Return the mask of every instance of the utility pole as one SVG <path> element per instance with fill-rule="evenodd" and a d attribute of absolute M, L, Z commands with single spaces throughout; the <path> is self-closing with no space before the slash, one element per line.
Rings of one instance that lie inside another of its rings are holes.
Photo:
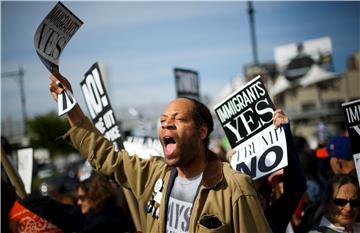
<path fill-rule="evenodd" d="M 24 79 L 23 81 L 24 75 L 24 71 L 22 67 L 23 66 L 20 66 L 18 71 L 2 72 L 1 75 L 2 78 L 18 78 L 20 89 L 21 107 L 22 111 L 22 115 L 24 127 L 24 135 L 27 135 L 27 129 L 26 125 L 27 119 L 26 104 L 25 100 L 24 83 Z"/>
<path fill-rule="evenodd" d="M 255 11 L 253 7 L 253 5 L 252 0 L 249 0 L 248 3 L 248 11 L 250 23 L 251 36 L 252 46 L 253 53 L 254 65 L 257 65 L 258 63 L 257 46 L 256 40 L 255 25 L 254 15 Z"/>

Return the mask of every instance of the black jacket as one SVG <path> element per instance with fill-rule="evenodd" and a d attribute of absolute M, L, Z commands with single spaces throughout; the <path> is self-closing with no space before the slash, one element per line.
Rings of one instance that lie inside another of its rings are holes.
<path fill-rule="evenodd" d="M 79 207 L 74 205 L 67 205 L 48 197 L 43 197 L 28 195 L 20 203 L 33 212 L 57 226 L 65 232 L 88 233 L 96 233 L 100 232 L 113 233 L 130 232 L 130 226 L 132 225 L 128 222 L 128 218 L 123 215 L 122 209 L 114 204 L 107 204 L 102 210 L 83 215 Z"/>
<path fill-rule="evenodd" d="M 286 228 L 290 221 L 303 195 L 306 190 L 306 178 L 296 150 L 294 144 L 289 124 L 285 124 L 283 127 L 285 131 L 286 138 L 287 144 L 288 162 L 288 166 L 284 168 L 284 193 L 268 207 L 267 207 L 265 211 L 265 215 L 273 232 L 274 233 L 286 233 Z"/>

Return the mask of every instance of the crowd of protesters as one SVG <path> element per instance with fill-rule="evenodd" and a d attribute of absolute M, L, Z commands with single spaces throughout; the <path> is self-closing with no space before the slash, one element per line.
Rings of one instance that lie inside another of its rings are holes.
<path fill-rule="evenodd" d="M 119 162 L 126 154 L 119 154 L 111 151 L 109 142 L 101 141 L 102 153 L 108 153 L 106 158 L 94 158 L 95 154 L 85 155 L 94 167 L 91 176 L 79 182 L 74 191 L 77 201 L 66 203 L 52 197 L 37 196 L 29 194 L 20 200 L 6 175 L 2 171 L 2 232 L 25 232 L 21 220 L 14 218 L 14 206 L 25 209 L 44 222 L 42 232 L 151 232 L 171 228 L 171 216 L 157 226 L 159 214 L 166 214 L 170 209 L 160 210 L 161 197 L 156 194 L 168 192 L 164 197 L 169 205 L 186 202 L 182 207 L 189 207 L 188 201 L 192 203 L 187 217 L 191 220 L 187 224 L 199 224 L 199 227 L 174 228 L 174 232 L 184 232 L 215 230 L 211 232 L 292 232 L 296 233 L 309 232 L 335 232 L 349 233 L 360 232 L 360 191 L 350 141 L 346 132 L 322 142 L 316 150 L 311 150 L 305 137 L 291 135 L 288 117 L 278 110 L 274 119 L 283 119 L 277 126 L 284 126 L 288 152 L 288 165 L 282 169 L 254 181 L 244 177 L 230 178 L 233 174 L 229 165 L 231 158 L 231 151 L 227 151 L 219 144 L 207 150 L 213 123 L 205 106 L 198 102 L 187 98 L 180 98 L 170 103 L 162 115 L 161 126 L 164 135 L 160 135 L 164 147 L 165 159 L 153 158 L 147 161 L 133 157 Z M 92 136 L 88 140 L 102 140 L 98 134 L 78 109 L 68 116 L 73 129 L 71 133 L 86 141 L 86 137 Z M 174 162 L 173 154 L 175 149 L 172 143 L 179 143 L 182 138 L 168 132 L 176 128 L 184 127 L 183 136 L 192 138 L 192 146 L 186 148 L 186 139 L 183 143 L 187 152 L 196 149 L 199 154 L 203 155 L 202 160 L 182 158 Z M 219 184 L 238 187 L 239 209 L 224 210 L 234 204 L 234 190 L 219 191 L 219 187 L 214 189 Z M 224 212 L 224 216 L 202 215 L 203 208 L 210 212 L 215 210 Z M 193 188 L 192 197 L 183 201 L 181 195 L 187 195 L 187 187 Z M 132 199 L 126 198 L 119 183 L 132 193 Z M 223 169 L 222 174 L 226 174 L 226 182 L 216 176 L 217 169 Z M 199 214 L 198 223 L 193 223 L 189 212 Z M 63 91 L 61 87 L 50 86 L 52 94 Z M 216 200 L 226 197 L 231 200 L 228 207 L 225 198 L 219 206 Z M 78 146 L 81 153 L 87 154 L 89 147 Z M 164 164 L 175 166 L 177 170 L 167 170 Z M 79 143 L 75 137 L 69 133 L 73 144 Z M 192 160 L 200 165 L 195 167 L 188 167 Z M 128 206 L 129 199 L 133 201 L 131 215 Z M 164 183 L 168 178 L 170 183 L 165 190 Z M 200 131 L 189 133 L 193 126 Z M 239 184 L 230 179 L 241 179 Z M 2 137 L 2 148 L 9 149 L 3 142 Z M 193 137 L 200 137 L 201 141 L 196 141 Z M 194 114 L 193 107 L 200 115 Z M 110 164 L 106 164 L 104 160 L 109 160 Z M 119 168 L 125 175 L 119 174 Z M 243 205 L 251 206 L 248 210 Z M 53 80 L 52 85 L 59 84 Z M 202 201 L 201 205 L 194 203 Z M 199 210 L 192 211 L 193 207 Z M 210 198 L 208 203 L 205 198 Z M 177 119 L 179 113 L 181 119 Z M 133 224 L 140 220 L 139 224 Z M 170 200 L 176 198 L 180 200 Z"/>

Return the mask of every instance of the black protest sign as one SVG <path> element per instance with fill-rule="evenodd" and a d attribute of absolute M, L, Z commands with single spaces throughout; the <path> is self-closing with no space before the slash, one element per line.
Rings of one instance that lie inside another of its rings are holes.
<path fill-rule="evenodd" d="M 215 111 L 218 117 L 228 139 L 232 147 L 233 148 L 245 141 L 265 128 L 272 124 L 272 116 L 275 108 L 260 78 L 256 78 L 249 83 L 242 89 L 230 96 L 215 108 Z"/>
<path fill-rule="evenodd" d="M 59 73 L 59 57 L 67 44 L 83 23 L 68 9 L 59 1 L 55 6 L 39 25 L 34 36 L 34 45 L 37 53 L 40 59 L 47 69 L 53 74 Z M 71 110 L 76 104 L 75 98 L 69 90 L 64 90 L 66 91 L 58 96 L 58 115 L 60 116 Z"/>
<path fill-rule="evenodd" d="M 348 131 L 352 146 L 352 150 L 353 154 L 360 154 L 360 143 L 359 145 L 360 139 L 360 99 L 345 103 L 342 104 L 342 105 L 345 117 L 346 125 Z"/>
<path fill-rule="evenodd" d="M 175 79 L 176 85 L 177 97 L 188 97 L 193 98 L 199 100 L 199 81 L 198 74 L 196 71 L 185 69 L 176 68 L 174 69 Z"/>
<path fill-rule="evenodd" d="M 124 148 L 119 126 L 117 122 L 108 97 L 102 78 L 100 70 L 98 63 L 95 63 L 85 74 L 84 80 L 80 83 L 85 100 L 93 122 L 96 127 L 109 141 L 113 142 L 117 149 L 119 150 Z"/>
<path fill-rule="evenodd" d="M 83 23 L 80 19 L 79 19 L 68 9 L 59 1 L 55 6 L 50 12 L 43 20 L 38 27 L 35 34 L 34 39 L 34 44 L 38 55 L 43 63 L 50 72 L 53 73 L 58 71 L 59 59 L 62 52 L 69 41 L 72 37 L 77 31 Z"/>
<path fill-rule="evenodd" d="M 234 92 L 214 107 L 214 110 L 220 122 L 228 140 L 235 153 L 232 158 L 231 165 L 238 170 L 248 174 L 256 179 L 279 169 L 287 165 L 287 159 L 286 140 L 284 131 L 281 127 L 275 130 L 272 120 L 275 107 L 259 75 L 240 89 Z"/>
<path fill-rule="evenodd" d="M 345 117 L 345 121 L 351 143 L 353 156 L 355 164 L 358 180 L 360 177 L 360 143 L 359 145 L 360 139 L 360 99 L 345 103 L 342 104 L 342 106 Z"/>

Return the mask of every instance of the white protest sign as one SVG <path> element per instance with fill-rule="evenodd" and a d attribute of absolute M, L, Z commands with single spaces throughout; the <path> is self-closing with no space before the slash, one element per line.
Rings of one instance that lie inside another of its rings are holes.
<path fill-rule="evenodd" d="M 235 148 L 235 153 L 232 157 L 231 162 L 232 167 L 247 174 L 256 179 L 280 169 L 287 166 L 287 155 L 286 144 L 285 133 L 282 127 L 277 129 L 275 129 L 273 125 L 272 125 L 261 131 L 261 132 L 247 140 L 240 145 Z"/>
<path fill-rule="evenodd" d="M 358 179 L 359 181 L 360 175 L 360 153 L 356 153 L 358 154 L 354 154 L 353 157 L 355 162 L 355 166 L 357 174 Z"/>
<path fill-rule="evenodd" d="M 275 108 L 259 75 L 240 89 L 234 92 L 214 107 L 214 110 L 224 130 L 226 136 L 235 153 L 232 157 L 231 164 L 233 168 L 250 175 L 254 180 L 287 166 L 287 153 L 285 131 L 281 128 L 275 130 L 272 119 Z"/>
<path fill-rule="evenodd" d="M 59 57 L 67 44 L 83 23 L 83 22 L 78 18 L 59 1 L 40 24 L 37 29 L 34 38 L 34 45 L 37 53 L 40 59 L 47 69 L 53 74 L 59 73 Z M 66 91 L 58 96 L 58 115 L 60 116 L 68 112 L 77 104 L 75 99 L 69 90 L 64 90 Z"/>
<path fill-rule="evenodd" d="M 102 78 L 100 70 L 98 63 L 95 63 L 85 74 L 84 80 L 80 83 L 85 100 L 92 119 L 95 126 L 109 141 L 113 142 L 117 150 L 124 148 L 123 144 L 123 140 L 120 133 L 120 129 L 112 109 Z"/>
<path fill-rule="evenodd" d="M 137 155 L 141 158 L 148 159 L 152 156 L 162 156 L 163 158 L 163 152 L 161 144 L 159 138 L 144 137 L 128 136 L 124 142 L 124 146 L 127 151 L 128 151 L 130 155 L 136 154 Z"/>
<path fill-rule="evenodd" d="M 76 104 L 77 103 L 73 95 L 70 91 L 65 91 L 65 92 L 58 95 L 58 115 L 61 116 L 71 110 Z"/>
<path fill-rule="evenodd" d="M 17 150 L 18 162 L 18 172 L 24 184 L 25 189 L 26 193 L 31 193 L 32 176 L 33 168 L 33 148 L 25 148 Z"/>

